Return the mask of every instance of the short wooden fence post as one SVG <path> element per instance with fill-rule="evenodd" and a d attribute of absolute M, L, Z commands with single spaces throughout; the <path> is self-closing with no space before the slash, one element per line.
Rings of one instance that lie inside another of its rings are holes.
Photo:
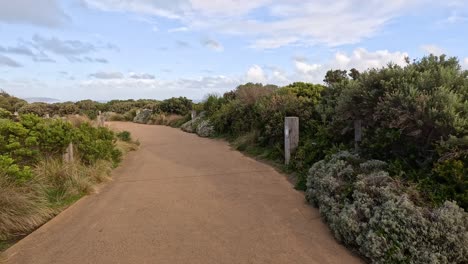
<path fill-rule="evenodd" d="M 287 166 L 290 162 L 291 156 L 294 153 L 298 146 L 299 142 L 299 118 L 297 117 L 286 117 L 285 119 L 284 132 L 285 138 L 284 136 L 285 141 L 284 144 L 285 150 L 284 148 L 285 158 L 285 163 Z"/>
<path fill-rule="evenodd" d="M 64 154 L 63 155 L 63 160 L 65 163 L 69 163 L 74 161 L 73 144 L 74 143 L 70 143 L 67 148 Z"/>

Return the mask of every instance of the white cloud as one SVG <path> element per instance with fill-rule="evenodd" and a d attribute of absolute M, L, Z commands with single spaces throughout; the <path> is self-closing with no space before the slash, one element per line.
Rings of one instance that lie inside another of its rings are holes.
<path fill-rule="evenodd" d="M 294 59 L 294 64 L 297 71 L 303 74 L 309 74 L 316 71 L 321 68 L 321 65 L 319 64 L 310 64 L 305 61 L 301 59 L 296 59 L 298 58 Z"/>
<path fill-rule="evenodd" d="M 389 63 L 394 63 L 402 66 L 406 65 L 405 58 L 408 54 L 400 51 L 392 52 L 386 50 L 368 51 L 359 47 L 350 54 L 343 52 L 336 52 L 334 56 L 325 61 L 315 62 L 310 62 L 307 58 L 301 57 L 296 57 L 292 59 L 293 72 L 287 72 L 277 67 L 269 67 L 265 69 L 255 65 L 250 68 L 247 75 L 251 78 L 246 78 L 246 82 L 255 79 L 259 82 L 266 83 L 270 83 L 280 85 L 285 85 L 294 82 L 299 81 L 315 83 L 322 83 L 326 72 L 331 69 L 337 69 L 348 70 L 355 68 L 360 71 L 364 71 L 370 68 L 378 68 L 386 66 Z"/>
<path fill-rule="evenodd" d="M 213 39 L 206 39 L 202 41 L 202 43 L 204 46 L 209 48 L 215 51 L 216 51 L 220 52 L 224 50 L 224 48 L 222 44 L 217 41 Z"/>
<path fill-rule="evenodd" d="M 88 97 L 92 96 L 92 99 L 108 99 L 111 93 L 113 98 L 119 99 L 132 98 L 154 98 L 163 99 L 171 97 L 185 96 L 194 99 L 200 99 L 209 93 L 221 93 L 231 90 L 241 83 L 241 79 L 222 76 L 214 76 L 210 77 L 190 78 L 183 78 L 171 80 L 145 79 L 121 78 L 123 79 L 92 79 L 80 81 L 78 85 L 79 89 L 79 97 Z"/>
<path fill-rule="evenodd" d="M 264 71 L 263 68 L 258 65 L 252 65 L 248 70 L 246 74 L 246 78 L 245 78 L 247 82 L 260 83 L 266 83 L 267 81 L 267 76 L 266 76 Z"/>
<path fill-rule="evenodd" d="M 389 63 L 394 63 L 402 66 L 406 64 L 405 59 L 408 55 L 408 53 L 399 51 L 393 52 L 386 50 L 379 50 L 372 52 L 368 51 L 363 48 L 356 48 L 353 52 L 349 57 L 346 53 L 338 52 L 335 54 L 335 58 L 328 64 L 333 68 L 348 69 L 355 68 L 361 71 L 365 70 L 369 68 L 379 68 L 385 66 Z"/>
<path fill-rule="evenodd" d="M 187 28 L 250 36 L 253 41 L 250 47 L 271 49 L 289 45 L 308 45 L 322 44 L 333 46 L 355 43 L 375 35 L 393 19 L 402 15 L 411 8 L 418 7 L 428 1 L 418 0 L 406 0 L 384 1 L 377 0 L 367 1 L 364 6 L 361 0 L 338 0 L 331 2 L 327 0 L 302 1 L 280 0 L 276 1 L 266 0 L 220 0 L 216 1 L 198 0 L 177 0 L 173 1 L 159 0 L 83 0 L 91 7 L 106 11 L 125 12 L 131 12 L 145 15 L 149 14 L 178 20 L 183 26 L 178 29 L 170 29 L 169 32 L 183 31 Z M 262 10 L 262 16 L 258 16 L 256 10 Z"/>
<path fill-rule="evenodd" d="M 5 0 L 0 2 L 0 22 L 9 23 L 23 23 L 36 25 L 50 27 L 56 27 L 61 25 L 68 21 L 69 19 L 60 6 L 59 1 L 57 0 Z"/>
<path fill-rule="evenodd" d="M 123 73 L 119 72 L 107 72 L 101 71 L 88 75 L 91 77 L 93 77 L 97 79 L 123 79 L 124 77 Z"/>
<path fill-rule="evenodd" d="M 162 0 L 82 0 L 87 6 L 98 9 L 103 11 L 124 12 L 132 12 L 141 14 L 158 16 L 173 19 L 181 19 L 180 13 L 183 13 L 186 2 L 185 0 L 174 0 L 170 1 Z"/>
<path fill-rule="evenodd" d="M 185 32 L 189 30 L 189 28 L 187 27 L 179 27 L 177 28 L 173 28 L 168 30 L 169 33 L 181 32 Z"/>
<path fill-rule="evenodd" d="M 130 74 L 129 72 L 129 77 L 135 79 L 155 79 L 155 76 L 151 74 L 145 73 L 137 73 L 131 72 Z"/>
<path fill-rule="evenodd" d="M 26 40 L 20 39 L 16 46 L 4 46 L 0 45 L 0 53 L 17 55 L 29 57 L 36 62 L 57 62 L 49 56 L 51 54 L 58 55 L 67 59 L 71 62 L 105 63 L 109 63 L 107 59 L 100 57 L 91 57 L 90 55 L 96 52 L 104 50 L 117 50 L 118 48 L 111 44 L 104 44 L 100 43 L 96 44 L 79 40 L 64 40 L 54 37 L 48 38 L 37 34 L 32 37 L 32 40 Z"/>
<path fill-rule="evenodd" d="M 440 47 L 436 45 L 432 44 L 425 44 L 427 45 L 422 45 L 421 48 L 423 51 L 429 54 L 433 54 L 434 55 L 439 56 L 445 53 L 445 51 Z"/>
<path fill-rule="evenodd" d="M 468 70 L 468 57 L 466 57 L 465 59 L 464 57 L 463 64 L 464 64 L 463 67 Z"/>
<path fill-rule="evenodd" d="M 0 54 L 0 68 L 1 66 L 16 67 L 21 67 L 22 65 L 10 58 L 6 56 L 4 56 Z"/>

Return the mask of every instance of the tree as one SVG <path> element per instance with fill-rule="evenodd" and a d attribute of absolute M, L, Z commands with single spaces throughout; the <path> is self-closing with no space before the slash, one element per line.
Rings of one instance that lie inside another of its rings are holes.
<path fill-rule="evenodd" d="M 353 80 L 357 80 L 359 78 L 360 74 L 360 73 L 357 69 L 353 68 L 349 71 L 351 72 L 348 74 Z"/>
<path fill-rule="evenodd" d="M 324 81 L 326 83 L 329 85 L 330 85 L 341 82 L 341 81 L 346 80 L 348 79 L 347 72 L 346 70 L 331 70 L 327 71 Z"/>

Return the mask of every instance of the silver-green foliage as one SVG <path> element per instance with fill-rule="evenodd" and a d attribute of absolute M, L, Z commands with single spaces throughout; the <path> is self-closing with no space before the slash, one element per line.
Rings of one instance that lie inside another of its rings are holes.
<path fill-rule="evenodd" d="M 373 263 L 468 263 L 468 214 L 455 203 L 448 201 L 438 208 L 430 208 L 417 205 L 410 197 L 404 186 L 398 181 L 390 177 L 386 171 L 384 162 L 374 160 L 368 161 L 361 160 L 359 156 L 346 152 L 340 152 L 329 159 L 320 161 L 314 164 L 310 170 L 308 175 L 306 196 L 308 201 L 318 206 L 322 215 L 328 223 L 336 238 L 345 244 L 357 250 Z"/>

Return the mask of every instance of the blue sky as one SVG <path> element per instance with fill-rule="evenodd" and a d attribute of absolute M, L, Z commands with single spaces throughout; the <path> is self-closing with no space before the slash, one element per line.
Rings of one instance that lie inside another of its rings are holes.
<path fill-rule="evenodd" d="M 184 96 L 199 100 L 209 93 L 222 93 L 248 81 L 285 85 L 294 81 L 321 82 L 326 71 L 333 68 L 365 70 L 370 67 L 381 67 L 391 62 L 403 65 L 405 56 L 416 59 L 430 53 L 438 55 L 443 53 L 458 57 L 463 67 L 468 68 L 468 0 L 395 0 L 391 1 L 373 0 L 308 0 L 90 0 L 6 0 L 0 2 L 0 89 L 21 97 L 50 97 L 62 100 L 77 100 L 87 98 L 98 100 L 137 98 L 151 98 L 162 99 L 174 96 Z"/>

